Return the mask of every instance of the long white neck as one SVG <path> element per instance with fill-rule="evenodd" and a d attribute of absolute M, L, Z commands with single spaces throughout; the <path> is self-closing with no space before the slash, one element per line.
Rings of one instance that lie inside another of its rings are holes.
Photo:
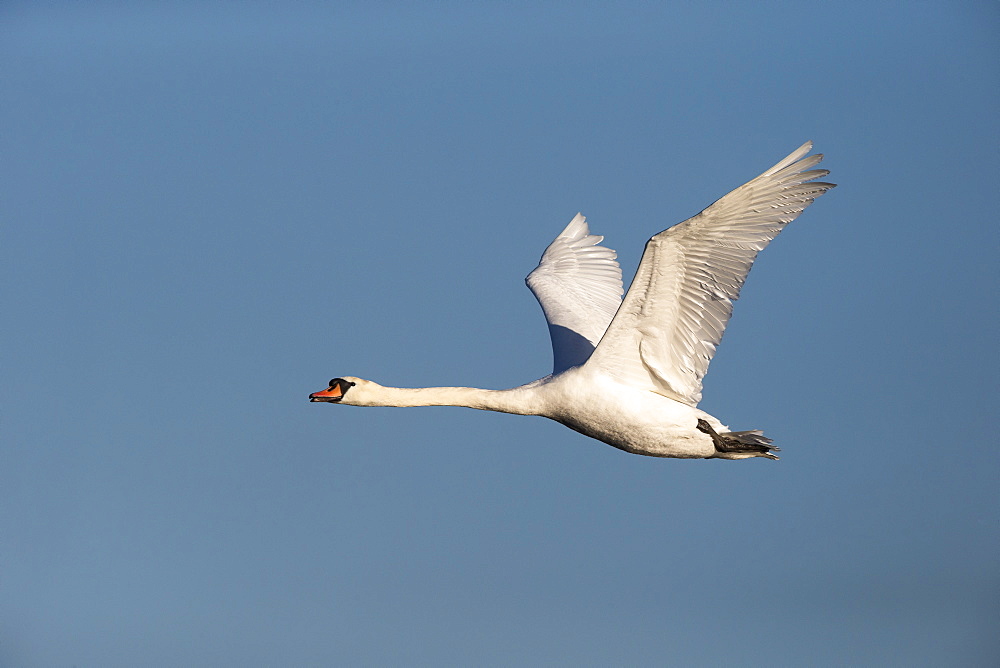
<path fill-rule="evenodd" d="M 455 406 L 500 412 L 528 415 L 539 415 L 542 409 L 534 387 L 530 385 L 504 390 L 492 390 L 464 387 L 397 388 L 382 386 L 372 383 L 351 403 L 362 406 L 410 407 L 429 406 Z M 346 404 L 352 398 L 348 393 Z"/>

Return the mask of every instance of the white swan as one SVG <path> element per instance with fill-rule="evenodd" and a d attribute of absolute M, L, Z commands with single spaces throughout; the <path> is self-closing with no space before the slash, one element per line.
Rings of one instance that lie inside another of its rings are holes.
<path fill-rule="evenodd" d="M 310 401 L 363 406 L 456 406 L 551 418 L 574 430 L 631 453 L 662 457 L 740 459 L 759 456 L 776 459 L 771 441 L 759 431 L 730 432 L 718 419 L 696 408 L 701 398 L 702 380 L 732 312 L 732 306 L 757 255 L 790 221 L 835 184 L 814 181 L 830 172 L 812 168 L 822 160 L 822 154 L 805 157 L 813 146 L 809 141 L 773 167 L 722 198 L 697 215 L 650 238 L 635 277 L 623 302 L 621 274 L 615 251 L 599 245 L 604 237 L 591 235 L 584 217 L 578 214 L 548 248 L 526 282 L 538 300 L 548 322 L 554 354 L 553 374 L 514 389 L 496 390 L 456 387 L 407 389 L 388 387 L 354 377 L 333 378 L 327 389 L 310 395 Z"/>

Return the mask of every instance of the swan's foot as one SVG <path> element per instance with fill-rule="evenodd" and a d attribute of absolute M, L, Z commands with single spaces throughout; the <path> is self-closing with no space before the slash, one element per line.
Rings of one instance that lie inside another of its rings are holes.
<path fill-rule="evenodd" d="M 761 430 L 717 433 L 706 420 L 699 419 L 697 425 L 698 430 L 711 436 L 717 452 L 723 455 L 736 455 L 740 458 L 747 457 L 764 457 L 775 460 L 779 458 L 772 453 L 781 449 L 771 445 L 772 439 L 765 437 Z"/>

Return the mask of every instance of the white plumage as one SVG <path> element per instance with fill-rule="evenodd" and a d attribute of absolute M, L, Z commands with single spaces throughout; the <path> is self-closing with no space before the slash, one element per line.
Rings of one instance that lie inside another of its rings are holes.
<path fill-rule="evenodd" d="M 757 255 L 790 222 L 833 184 L 809 181 L 829 174 L 826 170 L 805 171 L 822 161 L 822 154 L 799 160 L 812 149 L 809 141 L 772 168 L 720 199 L 697 215 L 650 238 L 628 295 L 593 360 L 614 376 L 694 407 L 701 399 L 702 380 L 731 315 L 733 304 Z"/>
<path fill-rule="evenodd" d="M 635 277 L 623 301 L 621 273 L 614 251 L 600 245 L 604 237 L 591 235 L 585 218 L 579 213 L 546 249 L 538 265 L 525 280 L 546 314 L 553 348 L 553 374 L 511 390 L 482 390 L 474 388 L 391 388 L 353 377 L 335 378 L 328 389 L 309 396 L 314 401 L 373 406 L 452 405 L 547 417 L 628 452 L 664 457 L 741 459 L 751 457 L 775 458 L 771 442 L 758 431 L 731 432 L 714 417 L 697 409 L 705 373 L 719 343 L 747 275 L 758 253 L 814 200 L 835 185 L 815 180 L 829 173 L 815 168 L 823 155 L 806 156 L 813 146 L 809 141 L 772 168 L 723 197 L 697 215 L 650 238 Z"/>
<path fill-rule="evenodd" d="M 538 266 L 526 277 L 526 283 L 539 301 L 549 326 L 553 349 L 554 363 L 553 374 L 557 374 L 569 368 L 586 362 L 606 331 L 621 303 L 623 291 L 622 275 L 615 251 L 599 245 L 603 240 L 602 236 L 590 235 L 585 217 L 578 213 L 545 251 Z"/>

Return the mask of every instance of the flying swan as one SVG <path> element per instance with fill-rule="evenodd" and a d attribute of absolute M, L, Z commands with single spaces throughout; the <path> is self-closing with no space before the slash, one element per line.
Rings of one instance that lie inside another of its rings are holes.
<path fill-rule="evenodd" d="M 790 222 L 834 184 L 815 180 L 830 172 L 813 168 L 823 159 L 821 154 L 806 157 L 813 145 L 808 141 L 776 165 L 715 202 L 699 214 L 656 235 L 648 241 L 633 282 L 622 301 L 623 285 L 615 251 L 600 245 L 604 237 L 590 234 L 585 218 L 578 213 L 546 249 L 537 267 L 525 279 L 540 304 L 548 323 L 554 358 L 553 374 L 519 387 L 499 391 L 464 387 L 395 388 L 354 377 L 333 378 L 327 389 L 310 394 L 310 401 L 362 406 L 455 406 L 550 418 L 576 431 L 630 453 L 660 457 L 738 459 L 757 457 L 777 459 L 772 441 L 757 430 L 732 432 L 716 418 L 696 408 L 702 396 L 702 380 L 730 317 L 733 304 L 758 253 Z"/>

